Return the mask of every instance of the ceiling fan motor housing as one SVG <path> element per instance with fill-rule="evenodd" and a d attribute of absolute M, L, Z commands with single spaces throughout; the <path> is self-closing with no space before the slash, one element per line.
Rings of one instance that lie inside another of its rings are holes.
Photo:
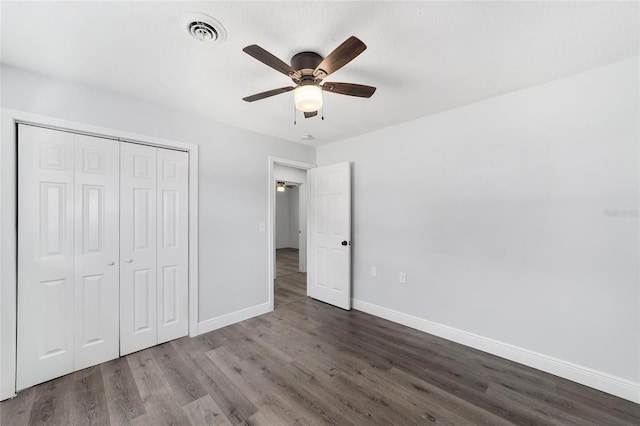
<path fill-rule="evenodd" d="M 312 74 L 316 67 L 322 62 L 323 58 L 318 54 L 314 52 L 300 52 L 293 56 L 291 60 L 291 64 L 292 68 L 298 71 L 305 71 L 302 75 L 308 74 Z"/>

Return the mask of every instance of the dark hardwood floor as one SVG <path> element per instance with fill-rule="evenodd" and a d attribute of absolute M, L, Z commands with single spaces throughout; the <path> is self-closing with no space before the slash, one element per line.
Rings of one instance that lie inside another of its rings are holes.
<path fill-rule="evenodd" d="M 237 425 L 391 424 L 396 425 L 429 424 L 454 425 L 640 425 L 640 406 L 533 369 L 356 311 L 345 311 L 307 298 L 279 306 L 274 312 L 193 338 L 183 338 L 59 378 L 23 391 L 15 398 L 0 404 L 0 422 L 3 426 L 32 424 L 67 425 Z"/>
<path fill-rule="evenodd" d="M 299 273 L 299 250 L 291 248 L 276 249 L 276 276 L 274 290 L 274 306 L 277 307 L 306 297 L 307 292 L 306 287 L 306 273 Z"/>

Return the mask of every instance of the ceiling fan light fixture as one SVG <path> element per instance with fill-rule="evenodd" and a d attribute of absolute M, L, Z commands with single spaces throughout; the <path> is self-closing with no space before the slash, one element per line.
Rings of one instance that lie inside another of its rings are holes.
<path fill-rule="evenodd" d="M 277 182 L 276 190 L 279 192 L 285 192 L 286 185 L 285 182 Z"/>
<path fill-rule="evenodd" d="M 322 90 L 319 85 L 313 84 L 299 85 L 294 91 L 294 101 L 296 109 L 303 112 L 312 112 L 317 111 L 323 106 Z"/>

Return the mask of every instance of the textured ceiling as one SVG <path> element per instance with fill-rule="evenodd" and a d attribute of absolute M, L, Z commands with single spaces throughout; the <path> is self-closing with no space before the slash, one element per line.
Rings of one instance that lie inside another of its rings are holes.
<path fill-rule="evenodd" d="M 1 60 L 4 64 L 113 91 L 137 99 L 184 110 L 224 123 L 297 142 L 319 145 L 377 129 L 639 55 L 638 2 L 592 2 L 141 2 L 2 2 Z M 249 104 L 240 99 L 247 95 L 288 85 L 290 80 L 242 52 L 244 46 L 256 43 L 287 62 L 298 51 L 313 50 L 324 56 L 352 34 L 366 42 L 368 50 L 326 80 L 374 85 L 379 88 L 370 100 L 325 93 L 325 120 L 298 118 L 298 125 L 293 125 L 293 92 Z M 182 14 L 196 11 L 213 16 L 225 26 L 228 36 L 223 44 L 204 44 L 189 38 L 180 26 Z M 302 134 L 313 134 L 311 142 L 301 139 Z"/>

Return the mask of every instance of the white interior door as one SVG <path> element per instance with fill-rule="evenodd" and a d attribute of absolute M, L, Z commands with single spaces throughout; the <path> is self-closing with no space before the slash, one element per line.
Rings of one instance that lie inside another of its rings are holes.
<path fill-rule="evenodd" d="M 157 310 L 158 344 L 187 335 L 188 331 L 188 156 L 186 152 L 164 149 L 157 149 L 157 202 L 158 206 L 157 247 Z"/>
<path fill-rule="evenodd" d="M 73 135 L 30 126 L 18 125 L 18 263 L 17 378 L 17 391 L 73 371 L 74 335 L 73 319 L 74 307 L 74 253 L 73 249 L 74 211 L 74 160 Z"/>
<path fill-rule="evenodd" d="M 118 313 L 119 295 L 119 163 L 119 142 L 105 139 L 75 134 L 75 225 L 74 229 L 75 249 L 75 276 L 74 339 L 75 351 L 74 370 L 81 369 L 119 357 L 119 317 Z"/>
<path fill-rule="evenodd" d="M 351 181 L 349 162 L 308 169 L 308 206 L 309 218 L 307 224 L 309 235 L 307 272 L 308 276 L 308 293 L 311 297 L 347 310 L 351 308 Z"/>
<path fill-rule="evenodd" d="M 120 354 L 125 355 L 155 345 L 157 341 L 157 309 L 156 276 L 157 272 L 156 253 L 156 201 L 157 197 L 156 148 L 135 144 L 121 143 L 121 180 L 120 269 Z"/>
<path fill-rule="evenodd" d="M 18 138 L 18 209 L 18 335 L 17 390 L 21 389 L 118 356 L 118 207 L 119 146 L 118 142 L 20 124 Z"/>

